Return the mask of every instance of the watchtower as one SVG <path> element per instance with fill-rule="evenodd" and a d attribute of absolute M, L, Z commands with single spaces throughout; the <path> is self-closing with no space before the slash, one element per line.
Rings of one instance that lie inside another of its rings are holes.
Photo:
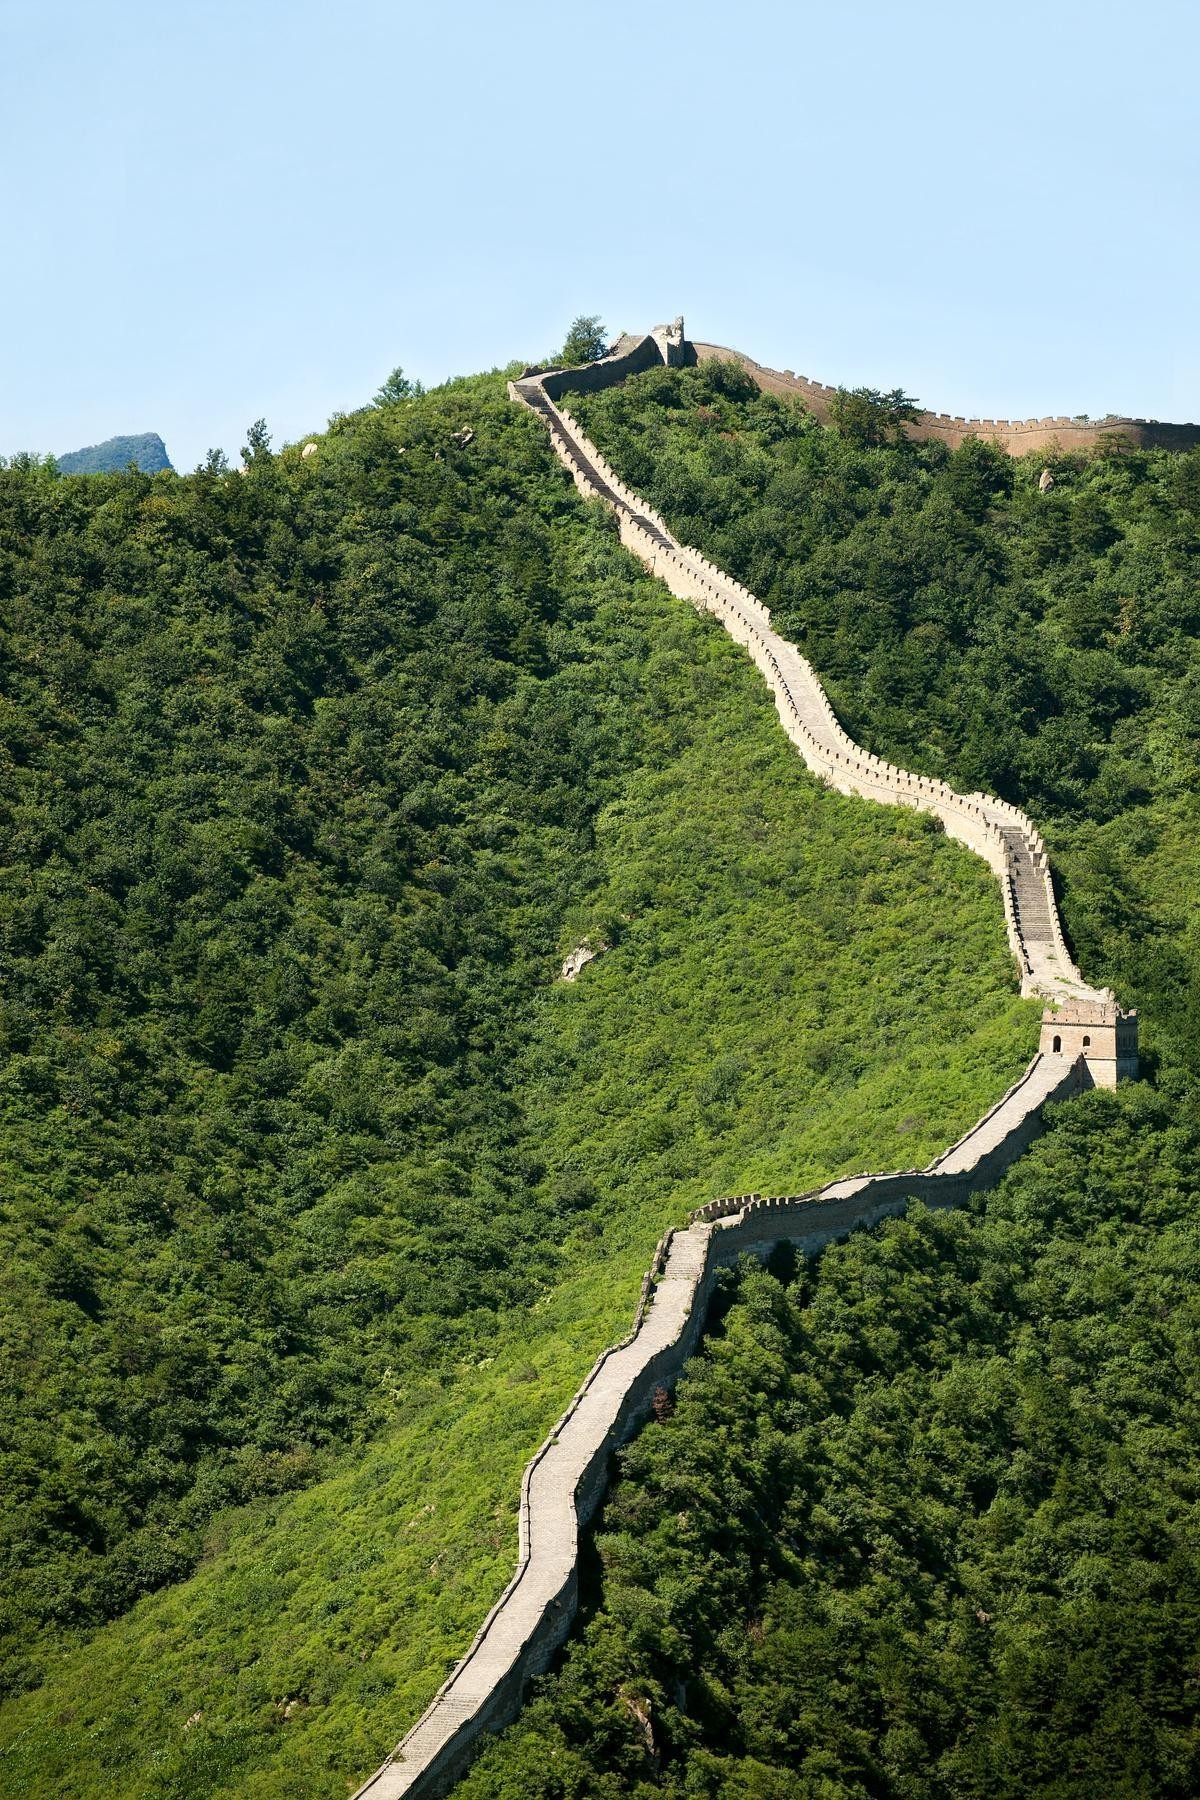
<path fill-rule="evenodd" d="M 1136 1012 L 1122 1012 L 1115 1002 L 1069 1000 L 1058 1008 L 1047 1008 L 1043 1014 L 1040 1047 L 1043 1054 L 1076 1059 L 1081 1056 L 1085 1059 L 1093 1084 L 1098 1087 L 1113 1088 L 1121 1081 L 1136 1079 L 1138 1074 L 1138 1016 Z"/>

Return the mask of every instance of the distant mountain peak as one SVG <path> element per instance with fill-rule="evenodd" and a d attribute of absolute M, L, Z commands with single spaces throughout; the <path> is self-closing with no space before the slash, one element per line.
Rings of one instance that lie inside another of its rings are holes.
<path fill-rule="evenodd" d="M 173 469 L 164 442 L 156 432 L 114 436 L 96 445 L 86 447 L 55 457 L 61 474 L 80 474 L 122 472 L 132 463 L 145 473 L 153 473 Z"/>

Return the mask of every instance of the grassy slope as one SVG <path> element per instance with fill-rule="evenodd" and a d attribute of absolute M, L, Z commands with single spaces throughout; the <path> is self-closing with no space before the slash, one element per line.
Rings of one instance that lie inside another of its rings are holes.
<path fill-rule="evenodd" d="M 544 995 L 524 1074 L 530 1133 L 553 1177 L 594 1186 L 603 1201 L 570 1247 L 562 1282 L 528 1313 L 501 1326 L 489 1356 L 443 1380 L 393 1393 L 394 1425 L 307 1494 L 261 1502 L 216 1521 L 202 1570 L 65 1655 L 42 1686 L 0 1712 L 0 1783 L 8 1793 L 313 1795 L 340 1792 L 348 1775 L 368 1769 L 427 1698 L 512 1568 L 518 1471 L 598 1350 L 626 1327 L 640 1273 L 658 1231 L 692 1205 L 728 1189 L 794 1187 L 845 1169 L 918 1163 L 967 1126 L 1016 1074 L 1034 1043 L 1032 1009 L 1015 999 L 996 889 L 982 864 L 917 823 L 819 790 L 780 736 L 764 690 L 739 650 L 649 582 L 637 582 L 636 604 L 650 623 L 653 652 L 645 688 L 674 694 L 674 753 L 633 781 L 602 821 L 600 849 L 607 884 L 581 924 L 615 917 L 624 930 L 617 948 L 573 987 Z"/>

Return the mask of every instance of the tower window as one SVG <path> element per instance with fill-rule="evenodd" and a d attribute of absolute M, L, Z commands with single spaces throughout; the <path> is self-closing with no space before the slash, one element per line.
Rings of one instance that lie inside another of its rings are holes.
<path fill-rule="evenodd" d="M 1055 1035 L 1053 1039 L 1053 1052 L 1057 1054 L 1061 1052 L 1062 1042 L 1060 1035 Z"/>
<path fill-rule="evenodd" d="M 1085 1035 L 1082 1040 L 1083 1046 L 1085 1049 L 1090 1046 L 1091 1040 L 1089 1035 Z"/>

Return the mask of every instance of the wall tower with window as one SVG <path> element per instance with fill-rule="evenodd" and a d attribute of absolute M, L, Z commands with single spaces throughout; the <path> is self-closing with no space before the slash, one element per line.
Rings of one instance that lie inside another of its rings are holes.
<path fill-rule="evenodd" d="M 1136 1012 L 1123 1013 L 1116 1004 L 1093 1001 L 1071 1000 L 1056 1008 L 1047 1008 L 1043 1014 L 1040 1048 L 1043 1054 L 1085 1060 L 1094 1086 L 1114 1087 L 1121 1081 L 1136 1079 L 1138 1072 L 1138 1022 Z"/>

